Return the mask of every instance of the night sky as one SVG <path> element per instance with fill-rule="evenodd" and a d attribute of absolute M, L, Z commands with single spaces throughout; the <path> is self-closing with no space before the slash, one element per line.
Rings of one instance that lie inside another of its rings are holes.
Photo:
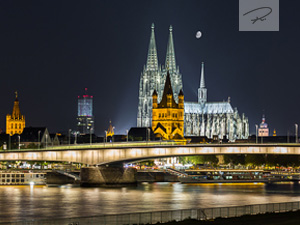
<path fill-rule="evenodd" d="M 159 62 L 164 65 L 169 31 L 169 25 L 173 25 L 176 59 L 182 73 L 185 101 L 197 101 L 197 90 L 199 85 L 201 61 L 205 61 L 205 77 L 208 90 L 208 101 L 224 101 L 230 96 L 233 107 L 237 107 L 240 113 L 244 112 L 249 119 L 251 133 L 255 133 L 255 124 L 260 124 L 263 112 L 271 129 L 276 129 L 279 135 L 286 135 L 288 130 L 294 133 L 294 123 L 300 123 L 299 104 L 300 56 L 299 0 L 280 1 L 280 32 L 239 32 L 239 4 L 237 0 L 189 0 L 185 1 L 179 0 L 94 1 L 35 1 L 0 1 L 0 64 L 1 82 L 0 97 L 1 101 L 0 114 L 0 127 L 5 130 L 5 115 L 12 112 L 15 89 L 19 92 L 21 112 L 26 118 L 26 126 L 47 126 L 50 132 L 61 132 L 76 128 L 77 96 L 84 93 L 85 87 L 94 98 L 95 131 L 97 135 L 103 135 L 111 119 L 117 133 L 125 133 L 126 129 L 136 125 L 139 81 L 141 72 L 146 61 L 152 22 L 154 22 Z M 196 39 L 195 34 L 199 30 L 204 33 L 200 39 Z"/>

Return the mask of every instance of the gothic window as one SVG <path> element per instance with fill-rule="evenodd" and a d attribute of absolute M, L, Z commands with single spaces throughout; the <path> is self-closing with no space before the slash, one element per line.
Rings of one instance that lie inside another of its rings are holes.
<path fill-rule="evenodd" d="M 11 129 L 13 129 L 13 122 L 11 125 Z"/>
<path fill-rule="evenodd" d="M 19 129 L 21 129 L 21 124 L 19 124 Z"/>
<path fill-rule="evenodd" d="M 15 124 L 15 129 L 17 129 L 17 124 Z"/>

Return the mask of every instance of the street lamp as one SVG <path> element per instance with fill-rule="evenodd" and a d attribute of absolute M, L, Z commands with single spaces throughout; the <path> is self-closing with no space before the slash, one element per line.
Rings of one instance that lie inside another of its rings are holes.
<path fill-rule="evenodd" d="M 296 138 L 295 142 L 298 143 L 298 124 L 295 124 L 295 138 Z"/>
<path fill-rule="evenodd" d="M 9 140 L 8 145 L 9 143 L 8 147 L 9 145 L 8 149 L 11 150 L 11 137 L 9 133 Z"/>
<path fill-rule="evenodd" d="M 126 130 L 127 134 L 127 143 L 128 141 L 128 130 Z"/>
<path fill-rule="evenodd" d="M 20 149 L 20 135 L 18 135 L 18 140 L 19 142 L 18 149 Z"/>
<path fill-rule="evenodd" d="M 71 129 L 69 129 L 69 146 L 70 148 L 71 140 Z"/>
<path fill-rule="evenodd" d="M 107 131 L 105 129 L 105 142 L 107 142 Z"/>
<path fill-rule="evenodd" d="M 40 150 L 41 141 L 40 140 L 40 136 L 41 130 L 39 130 L 38 133 L 38 141 L 39 145 L 38 146 Z"/>
<path fill-rule="evenodd" d="M 77 144 L 77 132 L 75 132 L 75 137 L 74 144 Z"/>
<path fill-rule="evenodd" d="M 90 128 L 90 146 L 92 143 L 92 129 L 94 128 Z"/>
<path fill-rule="evenodd" d="M 48 134 L 46 134 L 46 150 L 47 148 L 47 144 Z"/>
<path fill-rule="evenodd" d="M 257 124 L 255 125 L 256 129 L 256 145 L 258 142 L 258 125 Z"/>

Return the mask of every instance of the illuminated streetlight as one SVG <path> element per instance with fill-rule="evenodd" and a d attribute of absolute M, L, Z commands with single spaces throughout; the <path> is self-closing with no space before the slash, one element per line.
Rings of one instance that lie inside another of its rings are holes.
<path fill-rule="evenodd" d="M 296 139 L 295 142 L 298 143 L 298 124 L 295 124 L 295 135 Z"/>
<path fill-rule="evenodd" d="M 94 128 L 90 128 L 90 146 L 92 143 L 92 129 Z"/>
<path fill-rule="evenodd" d="M 38 138 L 39 148 L 40 150 L 41 141 L 40 140 L 40 136 L 41 130 L 39 130 L 38 133 Z"/>
<path fill-rule="evenodd" d="M 77 144 L 77 132 L 75 132 L 75 137 L 74 144 Z"/>
<path fill-rule="evenodd" d="M 258 142 L 258 125 L 257 124 L 255 125 L 256 129 L 256 145 Z"/>
<path fill-rule="evenodd" d="M 47 148 L 47 144 L 48 134 L 46 134 L 46 150 Z"/>
<path fill-rule="evenodd" d="M 69 129 L 69 147 L 71 143 L 71 129 Z"/>

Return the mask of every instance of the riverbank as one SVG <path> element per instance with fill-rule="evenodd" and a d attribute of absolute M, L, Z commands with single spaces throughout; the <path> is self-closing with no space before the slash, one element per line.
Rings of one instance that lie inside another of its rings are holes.
<path fill-rule="evenodd" d="M 254 225 L 252 224 L 259 225 L 294 225 L 299 224 L 300 220 L 300 211 L 295 211 L 297 212 L 275 213 L 271 213 L 256 215 L 249 215 L 233 218 L 218 218 L 214 220 L 208 221 L 203 221 L 193 220 L 191 219 L 178 222 L 159 223 L 157 224 L 174 225 L 228 225 Z"/>

